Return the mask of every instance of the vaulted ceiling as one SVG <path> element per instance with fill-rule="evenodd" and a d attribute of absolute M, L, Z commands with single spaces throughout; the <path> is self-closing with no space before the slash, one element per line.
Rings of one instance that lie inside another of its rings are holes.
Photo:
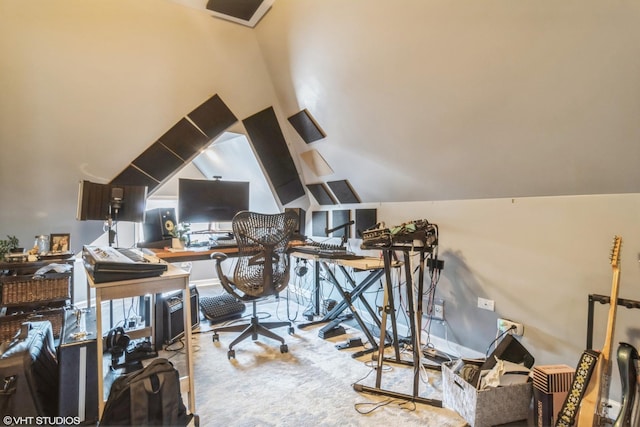
<path fill-rule="evenodd" d="M 37 0 L 0 3 L 0 58 L 1 64 L 0 137 L 6 154 L 0 161 L 3 200 L 12 200 L 12 209 L 1 213 L 2 224 L 34 220 L 71 229 L 78 179 L 110 182 L 191 111 L 218 94 L 238 120 L 228 131 L 247 134 L 243 120 L 272 107 L 310 203 L 315 203 L 307 185 L 346 181 L 363 203 L 622 193 L 640 193 L 640 121 L 640 3 L 587 0 L 545 3 L 534 0 L 513 1 L 357 0 L 276 0 L 253 26 L 220 19 L 206 9 L 208 0 L 122 0 L 87 2 L 66 0 L 55 5 Z M 307 143 L 288 119 L 305 110 L 321 131 L 321 137 Z M 25 235 L 34 226 L 25 222 Z M 48 188 L 54 175 L 56 190 Z"/>

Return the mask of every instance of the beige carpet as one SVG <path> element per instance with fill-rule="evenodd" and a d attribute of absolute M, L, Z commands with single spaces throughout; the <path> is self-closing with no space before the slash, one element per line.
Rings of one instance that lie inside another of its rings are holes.
<path fill-rule="evenodd" d="M 219 342 L 213 343 L 208 321 L 203 321 L 199 333 L 194 334 L 195 387 L 196 391 L 197 411 L 202 426 L 386 426 L 394 425 L 446 427 L 461 427 L 467 424 L 456 412 L 424 404 L 417 404 L 374 394 L 357 392 L 352 388 L 355 382 L 374 388 L 376 374 L 371 354 L 354 360 L 350 355 L 363 347 L 343 350 L 336 349 L 334 344 L 344 342 L 349 337 L 365 337 L 357 329 L 346 326 L 348 334 L 325 340 L 318 337 L 318 330 L 324 325 L 318 325 L 303 329 L 295 328 L 295 335 L 288 335 L 285 327 L 274 331 L 285 338 L 289 349 L 289 353 L 280 353 L 279 342 L 262 337 L 257 341 L 246 340 L 236 346 L 236 358 L 229 360 L 227 356 L 228 345 L 237 333 L 221 333 Z M 414 376 L 413 367 L 384 363 L 380 388 L 411 396 Z M 420 396 L 441 400 L 440 374 L 430 369 L 427 374 L 421 375 Z M 259 304 L 260 318 L 267 320 L 287 320 L 286 300 L 274 302 Z M 297 313 L 297 323 L 305 323 L 300 307 L 289 306 L 290 319 Z M 180 351 L 170 356 L 180 370 Z M 250 314 L 249 305 L 244 315 Z M 170 347 L 180 347 L 179 342 Z"/>

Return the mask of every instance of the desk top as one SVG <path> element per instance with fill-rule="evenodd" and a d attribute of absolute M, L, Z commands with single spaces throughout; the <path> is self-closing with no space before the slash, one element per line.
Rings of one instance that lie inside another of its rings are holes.
<path fill-rule="evenodd" d="M 207 247 L 197 248 L 188 248 L 183 250 L 167 249 L 161 249 L 157 248 L 149 250 L 154 252 L 155 256 L 170 263 L 195 261 L 204 260 L 209 260 L 211 255 L 212 254 L 217 252 L 226 254 L 231 257 L 238 255 L 238 248 L 235 246 L 222 246 L 211 249 Z M 296 246 L 304 244 L 298 241 L 292 241 L 289 246 Z"/>
<path fill-rule="evenodd" d="M 195 261 L 202 260 L 209 260 L 211 254 L 218 252 L 227 254 L 232 256 L 238 253 L 238 247 L 223 247 L 211 249 L 207 247 L 196 248 L 181 250 L 155 249 L 149 249 L 154 252 L 155 256 L 170 263 Z"/>

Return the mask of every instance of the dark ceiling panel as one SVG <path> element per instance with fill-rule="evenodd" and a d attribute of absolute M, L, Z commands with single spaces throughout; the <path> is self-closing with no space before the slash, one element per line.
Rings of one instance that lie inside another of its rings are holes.
<path fill-rule="evenodd" d="M 147 174 L 160 182 L 172 175 L 174 172 L 183 166 L 185 162 L 171 151 L 159 142 L 155 142 L 138 157 L 132 163 Z"/>
<path fill-rule="evenodd" d="M 336 197 L 340 203 L 360 203 L 360 199 L 351 186 L 347 180 L 342 180 L 340 181 L 331 181 L 327 183 Z"/>
<path fill-rule="evenodd" d="M 306 195 L 304 188 L 302 184 L 299 179 L 294 179 L 294 180 L 276 187 L 275 186 L 275 191 L 282 204 L 285 205 L 297 199 Z"/>
<path fill-rule="evenodd" d="M 308 184 L 306 185 L 316 200 L 320 205 L 335 205 L 336 201 L 328 190 L 325 184 L 321 183 L 314 184 Z"/>
<path fill-rule="evenodd" d="M 307 144 L 315 141 L 324 138 L 326 135 L 316 122 L 308 111 L 305 109 L 288 118 L 288 120 L 294 128 Z"/>
<path fill-rule="evenodd" d="M 159 138 L 160 142 L 184 160 L 187 161 L 198 155 L 199 151 L 209 144 L 210 138 L 205 135 L 199 130 L 186 118 L 183 118 L 172 127 L 172 128 Z"/>
<path fill-rule="evenodd" d="M 236 117 L 217 94 L 215 95 L 187 115 L 210 139 L 214 139 L 224 132 L 224 131 L 239 120 Z"/>
<path fill-rule="evenodd" d="M 273 108 L 270 107 L 243 120 L 250 141 L 270 181 L 283 205 L 305 194 L 298 173 L 283 135 Z"/>
<path fill-rule="evenodd" d="M 139 186 L 146 186 L 148 189 L 148 194 L 152 192 L 160 183 L 149 176 L 142 172 L 133 165 L 130 165 L 125 169 L 117 176 L 112 180 L 110 184 L 134 185 Z"/>

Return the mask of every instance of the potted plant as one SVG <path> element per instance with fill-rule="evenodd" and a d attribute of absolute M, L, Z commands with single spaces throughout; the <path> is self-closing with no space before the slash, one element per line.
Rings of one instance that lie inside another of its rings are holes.
<path fill-rule="evenodd" d="M 19 239 L 15 236 L 7 235 L 7 239 L 0 239 L 0 259 L 4 259 L 5 256 L 9 253 L 13 253 L 17 252 L 19 253 L 24 251 L 24 248 L 19 248 Z"/>
<path fill-rule="evenodd" d="M 171 231 L 172 239 L 172 248 L 177 249 L 184 249 L 188 240 L 188 235 L 190 231 L 190 223 L 180 223 Z"/>

